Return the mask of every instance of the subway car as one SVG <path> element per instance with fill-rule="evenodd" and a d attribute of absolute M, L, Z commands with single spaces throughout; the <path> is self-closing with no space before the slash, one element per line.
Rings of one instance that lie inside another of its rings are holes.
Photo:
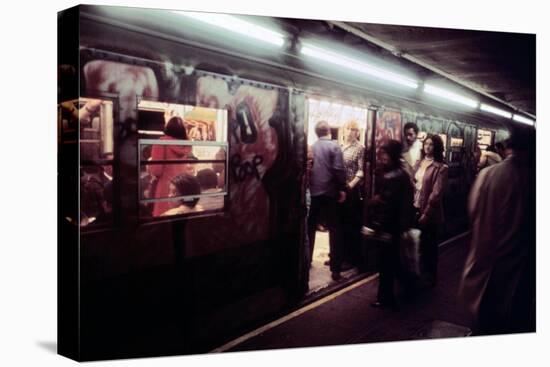
<path fill-rule="evenodd" d="M 206 26 L 205 21 L 172 11 L 83 5 L 59 13 L 58 127 L 59 177 L 59 351 L 81 360 L 197 353 L 206 352 L 339 286 L 331 283 L 315 289 L 310 286 L 306 238 L 306 191 L 305 182 L 307 146 L 314 141 L 313 126 L 322 118 L 331 124 L 333 139 L 341 139 L 343 121 L 352 118 L 360 123 L 361 141 L 365 146 L 364 203 L 374 190 L 378 147 L 388 139 L 401 140 L 404 123 L 416 122 L 420 140 L 428 134 L 438 134 L 443 138 L 450 179 L 443 199 L 446 217 L 443 239 L 459 235 L 468 229 L 465 204 L 477 162 L 474 149 L 506 139 L 508 132 L 506 119 L 463 106 L 428 98 L 418 90 L 376 78 L 362 77 L 359 71 L 312 59 L 303 50 L 310 42 L 346 50 L 343 34 L 336 34 L 330 39 L 316 39 L 314 21 L 240 16 L 279 31 L 284 37 L 283 43 L 273 45 Z M 405 63 L 369 46 L 346 47 L 353 54 L 370 56 L 374 64 L 389 65 L 392 71 L 426 80 L 430 73 L 409 68 Z M 185 122 L 185 130 L 179 138 L 169 135 L 169 125 L 175 118 Z M 348 282 L 365 275 L 365 269 L 355 272 Z"/>

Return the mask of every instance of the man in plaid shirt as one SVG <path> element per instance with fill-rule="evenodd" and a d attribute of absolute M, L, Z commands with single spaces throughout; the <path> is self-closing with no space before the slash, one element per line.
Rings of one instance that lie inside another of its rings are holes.
<path fill-rule="evenodd" d="M 342 238 L 343 252 L 343 260 L 342 271 L 353 266 L 359 266 L 361 258 L 360 255 L 360 230 L 363 224 L 362 215 L 363 209 L 361 188 L 364 176 L 364 156 L 365 148 L 359 141 L 359 125 L 354 119 L 343 125 L 344 137 L 345 141 L 342 147 L 344 168 L 346 173 L 346 180 L 347 196 L 342 209 L 342 224 L 343 234 Z"/>

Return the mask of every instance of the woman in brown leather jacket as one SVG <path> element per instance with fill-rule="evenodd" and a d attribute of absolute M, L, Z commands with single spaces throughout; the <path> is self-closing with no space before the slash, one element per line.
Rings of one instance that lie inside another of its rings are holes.
<path fill-rule="evenodd" d="M 438 230 L 440 225 L 444 220 L 442 201 L 447 181 L 448 167 L 444 162 L 444 146 L 441 137 L 437 135 L 429 135 L 424 139 L 421 155 L 421 160 L 415 165 L 415 188 L 414 205 L 416 209 L 418 225 L 422 232 L 420 248 L 421 269 L 427 285 L 432 287 L 436 285 L 437 275 L 438 253 Z"/>

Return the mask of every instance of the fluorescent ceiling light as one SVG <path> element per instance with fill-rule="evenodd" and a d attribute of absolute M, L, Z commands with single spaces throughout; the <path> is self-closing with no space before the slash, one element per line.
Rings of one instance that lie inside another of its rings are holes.
<path fill-rule="evenodd" d="M 336 65 L 341 66 L 372 76 L 404 86 L 415 89 L 418 87 L 418 83 L 414 80 L 370 65 L 366 63 L 317 47 L 307 43 L 304 43 L 301 48 L 301 53 L 305 55 L 319 59 Z"/>
<path fill-rule="evenodd" d="M 478 101 L 456 94 L 440 88 L 438 88 L 428 84 L 425 84 L 424 88 L 424 92 L 436 96 L 455 102 L 474 108 L 478 107 Z"/>
<path fill-rule="evenodd" d="M 483 111 L 491 113 L 507 118 L 512 118 L 512 113 L 508 112 L 504 110 L 499 109 L 492 106 L 488 105 L 482 103 L 479 108 Z"/>
<path fill-rule="evenodd" d="M 535 122 L 532 120 L 524 117 L 520 115 L 514 114 L 513 116 L 513 120 L 518 122 L 526 124 L 531 126 L 535 126 L 534 125 Z"/>
<path fill-rule="evenodd" d="M 194 12 L 172 11 L 174 13 L 190 18 L 204 22 L 208 24 L 228 30 L 236 33 L 281 47 L 284 43 L 284 35 L 263 27 L 243 20 L 236 17 L 224 14 Z"/>

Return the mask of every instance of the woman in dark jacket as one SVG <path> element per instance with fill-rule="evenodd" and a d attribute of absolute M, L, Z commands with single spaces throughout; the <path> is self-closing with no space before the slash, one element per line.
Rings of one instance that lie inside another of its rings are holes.
<path fill-rule="evenodd" d="M 444 220 L 442 200 L 447 181 L 448 167 L 444 162 L 444 146 L 441 137 L 437 135 L 428 135 L 424 141 L 421 153 L 421 160 L 415 165 L 415 190 L 414 203 L 417 213 L 418 225 L 422 232 L 421 239 L 420 248 L 421 270 L 428 286 L 435 286 L 437 278 L 438 250 L 437 237 L 439 227 Z"/>
<path fill-rule="evenodd" d="M 393 288 L 395 276 L 399 258 L 398 253 L 401 234 L 411 226 L 413 217 L 412 203 L 413 199 L 413 187 L 409 176 L 401 162 L 402 145 L 397 141 L 391 140 L 380 148 L 380 161 L 383 173 L 377 189 L 377 195 L 373 198 L 374 210 L 374 221 L 373 225 L 378 233 L 387 238 L 381 249 L 381 258 L 378 293 L 376 302 L 371 304 L 375 307 L 395 308 L 396 304 Z"/>
<path fill-rule="evenodd" d="M 154 198 L 168 198 L 171 180 L 178 175 L 187 172 L 189 168 L 189 164 L 155 164 L 149 166 L 149 171 L 156 182 L 154 191 L 151 196 Z M 191 147 L 178 145 L 164 145 L 156 144 L 152 146 L 151 160 L 177 160 L 186 159 L 191 156 Z M 166 141 L 187 140 L 187 132 L 182 118 L 176 116 L 171 118 L 165 125 L 164 134 L 159 140 Z M 153 216 L 159 216 L 173 207 L 173 203 L 169 202 L 155 202 L 153 212 Z"/>

